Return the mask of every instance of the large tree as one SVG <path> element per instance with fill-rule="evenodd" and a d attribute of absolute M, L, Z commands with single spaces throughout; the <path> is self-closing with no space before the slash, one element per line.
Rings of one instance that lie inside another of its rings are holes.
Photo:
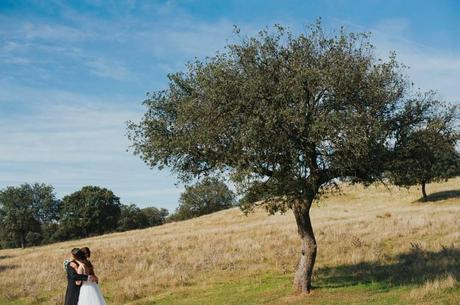
<path fill-rule="evenodd" d="M 317 250 L 317 245 L 310 217 L 311 204 L 321 193 L 322 188 L 340 179 L 369 183 L 381 178 L 396 139 L 406 128 L 420 123 L 427 108 L 423 100 L 407 99 L 409 86 L 402 69 L 393 54 L 386 60 L 377 59 L 367 34 L 351 34 L 341 31 L 334 36 L 325 35 L 319 22 L 302 34 L 294 35 L 279 26 L 272 30 L 264 30 L 252 38 L 239 37 L 238 42 L 227 46 L 225 50 L 212 57 L 188 63 L 186 72 L 169 75 L 169 88 L 149 94 L 144 103 L 148 110 L 139 123 L 128 123 L 128 136 L 132 142 L 133 150 L 152 168 L 170 167 L 183 181 L 212 172 L 219 172 L 229 176 L 246 198 L 260 199 L 271 213 L 292 209 L 301 241 L 299 265 L 294 278 L 294 288 L 300 292 L 309 292 Z M 251 209 L 254 205 L 244 204 L 243 209 Z"/>
<path fill-rule="evenodd" d="M 419 126 L 400 136 L 396 144 L 389 172 L 393 183 L 399 186 L 408 187 L 415 185 L 421 185 L 423 199 L 427 200 L 426 184 L 432 182 L 444 180 L 460 174 L 460 153 L 456 150 L 456 146 L 460 138 L 460 133 L 456 125 L 458 117 L 458 107 L 454 106 L 448 107 L 437 107 L 434 109 L 430 109 L 426 122 L 423 126 Z M 434 99 L 433 93 L 430 93 L 427 98 Z M 438 105 L 439 103 L 435 101 L 430 105 Z"/>

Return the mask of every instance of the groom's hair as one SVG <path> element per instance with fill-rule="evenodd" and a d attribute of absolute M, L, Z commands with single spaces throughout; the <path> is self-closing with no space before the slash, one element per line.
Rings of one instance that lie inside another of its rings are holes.
<path fill-rule="evenodd" d="M 88 247 L 84 247 L 80 249 L 85 255 L 87 259 L 90 258 L 91 254 L 91 252 L 89 248 Z"/>
<path fill-rule="evenodd" d="M 78 252 L 81 250 L 78 248 L 74 248 L 71 250 L 71 254 L 74 256 L 78 255 Z"/>

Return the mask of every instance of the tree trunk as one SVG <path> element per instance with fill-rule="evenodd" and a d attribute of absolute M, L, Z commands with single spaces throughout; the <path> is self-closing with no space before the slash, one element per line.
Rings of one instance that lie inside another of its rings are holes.
<path fill-rule="evenodd" d="M 422 182 L 422 190 L 423 200 L 426 200 L 427 199 L 426 188 L 426 182 Z"/>
<path fill-rule="evenodd" d="M 301 250 L 299 262 L 294 279 L 294 288 L 297 293 L 309 293 L 312 287 L 311 282 L 313 269 L 316 257 L 317 250 L 317 246 L 310 219 L 309 210 L 310 210 L 311 202 L 298 206 L 294 206 L 293 211 L 295 216 L 298 229 L 298 233 L 301 239 Z"/>

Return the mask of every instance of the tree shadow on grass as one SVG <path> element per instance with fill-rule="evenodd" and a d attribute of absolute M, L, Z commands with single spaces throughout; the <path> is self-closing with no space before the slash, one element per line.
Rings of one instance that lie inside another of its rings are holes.
<path fill-rule="evenodd" d="M 460 250 L 453 247 L 443 247 L 441 251 L 435 252 L 425 251 L 416 245 L 411 252 L 399 255 L 394 258 L 393 263 L 387 264 L 381 264 L 377 262 L 368 262 L 351 265 L 344 265 L 333 267 L 326 267 L 317 270 L 316 275 L 319 288 L 335 288 L 374 283 L 379 284 L 382 288 L 410 284 L 421 284 L 429 280 L 433 280 L 446 274 L 450 274 L 458 279 L 460 276 Z"/>
<path fill-rule="evenodd" d="M 13 269 L 17 267 L 16 265 L 0 265 L 0 273 L 7 270 Z"/>
<path fill-rule="evenodd" d="M 17 267 L 16 265 L 1 265 L 0 263 L 0 273 L 6 270 L 13 269 Z M 10 258 L 14 256 L 6 255 L 0 255 L 0 260 Z"/>
<path fill-rule="evenodd" d="M 450 199 L 453 198 L 460 198 L 460 190 L 451 190 L 447 191 L 443 191 L 430 194 L 424 199 L 423 197 L 417 200 L 417 202 L 432 202 Z"/>

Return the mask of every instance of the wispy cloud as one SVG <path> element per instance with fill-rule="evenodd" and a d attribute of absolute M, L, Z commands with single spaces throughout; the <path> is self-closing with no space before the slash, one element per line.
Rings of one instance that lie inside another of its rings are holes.
<path fill-rule="evenodd" d="M 132 81 L 135 80 L 135 76 L 128 70 L 124 64 L 117 61 L 111 60 L 113 61 L 108 62 L 101 58 L 96 58 L 92 59 L 87 59 L 86 64 L 90 70 L 90 72 L 96 75 L 106 78 L 110 78 L 116 80 L 128 80 Z"/>
<path fill-rule="evenodd" d="M 194 20 L 187 19 L 183 19 L 167 25 L 159 25 L 154 29 L 137 33 L 136 35 L 139 41 L 149 42 L 143 45 L 159 56 L 165 55 L 171 53 L 181 54 L 192 59 L 195 57 L 202 57 L 214 54 L 217 50 L 221 50 L 232 36 L 233 24 L 227 20 L 220 20 L 214 23 L 198 22 Z M 246 30 L 251 31 L 250 26 L 246 26 Z"/>
<path fill-rule="evenodd" d="M 26 22 L 14 33 L 28 40 L 56 40 L 62 42 L 72 42 L 88 40 L 95 36 L 91 32 L 67 26 L 56 24 L 49 24 L 37 22 Z"/>
<path fill-rule="evenodd" d="M 377 25 L 372 32 L 374 32 L 377 47 L 388 54 L 390 50 L 396 51 L 399 60 L 409 66 L 408 74 L 414 82 L 415 86 L 423 90 L 436 90 L 441 97 L 447 101 L 456 103 L 460 103 L 460 88 L 458 85 L 460 82 L 460 52 L 457 50 L 452 50 L 437 48 L 418 43 L 407 37 L 406 31 L 409 24 L 408 20 L 402 21 L 396 21 L 392 20 Z"/>
<path fill-rule="evenodd" d="M 128 107 L 115 102 L 115 97 L 103 98 L 93 95 L 86 95 L 63 90 L 36 88 L 11 84 L 0 82 L 0 102 L 5 103 L 13 103 L 24 109 L 21 112 L 7 116 L 3 116 L 0 122 L 0 140 L 3 144 L 0 148 L 0 161 L 23 162 L 82 162 L 87 161 L 94 162 L 108 158 L 116 162 L 127 157 L 125 151 L 128 146 L 128 142 L 125 136 L 125 121 L 139 116 L 139 107 Z"/>
<path fill-rule="evenodd" d="M 415 87 L 419 88 L 423 91 L 430 90 L 436 90 L 441 98 L 452 103 L 460 103 L 460 88 L 458 85 L 460 82 L 460 52 L 458 49 L 452 50 L 419 43 L 410 35 L 412 25 L 408 19 L 402 18 L 389 18 L 375 23 L 371 28 L 351 22 L 339 19 L 335 19 L 333 23 L 345 25 L 348 31 L 372 32 L 372 41 L 376 47 L 377 55 L 382 58 L 387 58 L 392 51 L 396 52 L 398 60 L 408 66 L 407 72 L 410 78 L 414 83 Z"/>
<path fill-rule="evenodd" d="M 97 24 L 80 25 L 72 27 L 53 22 L 39 20 L 25 21 L 0 16 L 0 24 L 4 29 L 0 31 L 0 63 L 12 65 L 27 65 L 30 71 L 39 72 L 43 65 L 47 65 L 56 71 L 61 66 L 66 71 L 74 70 L 81 74 L 88 73 L 101 77 L 120 81 L 135 80 L 134 72 L 130 71 L 123 59 L 110 56 L 99 47 L 102 41 L 111 36 L 111 32 L 106 25 L 103 32 L 97 28 Z M 75 67 L 86 67 L 86 71 Z M 97 47 L 87 47 L 91 44 Z"/>
<path fill-rule="evenodd" d="M 2 116 L 0 123 L 0 180 L 0 187 L 27 182 L 44 182 L 54 184 L 60 197 L 87 184 L 104 186 L 110 188 L 125 201 L 136 203 L 142 206 L 154 203 L 172 210 L 177 204 L 178 192 L 164 191 L 174 185 L 175 179 L 170 173 L 150 170 L 136 157 L 126 150 L 130 144 L 125 136 L 126 129 L 125 120 L 136 119 L 140 116 L 141 106 L 129 107 L 113 101 L 114 97 L 103 98 L 59 90 L 46 90 L 16 85 L 14 86 L 0 83 L 0 101 L 19 104 L 28 109 L 9 116 Z"/>

